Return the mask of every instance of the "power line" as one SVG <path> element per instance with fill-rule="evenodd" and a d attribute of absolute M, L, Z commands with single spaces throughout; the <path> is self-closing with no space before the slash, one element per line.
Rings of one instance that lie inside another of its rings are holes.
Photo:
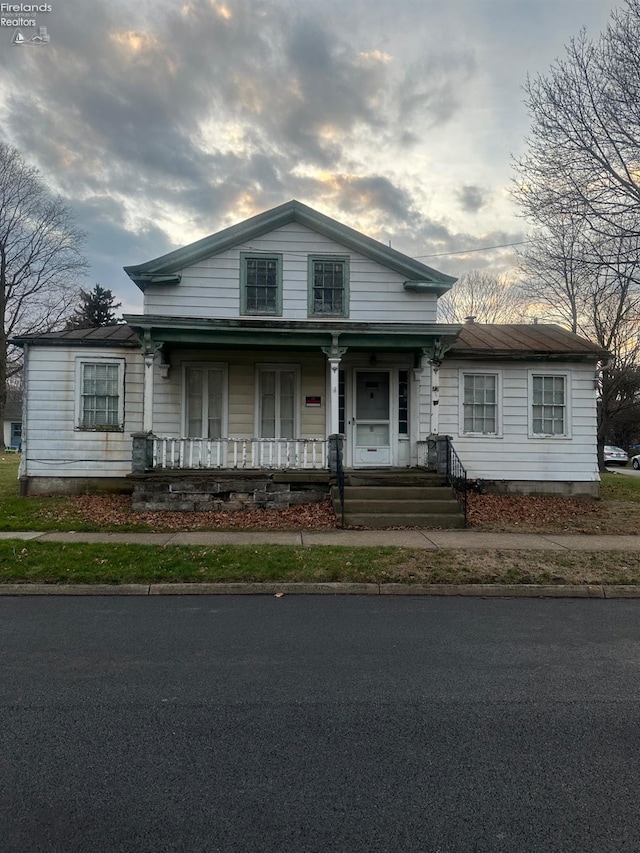
<path fill-rule="evenodd" d="M 447 252 L 434 254 L 430 254 L 413 257 L 416 259 L 430 258 L 466 254 L 474 252 L 480 252 L 495 249 L 514 246 L 521 245 L 531 242 L 530 240 L 520 241 L 511 243 L 464 250 L 452 252 Z"/>

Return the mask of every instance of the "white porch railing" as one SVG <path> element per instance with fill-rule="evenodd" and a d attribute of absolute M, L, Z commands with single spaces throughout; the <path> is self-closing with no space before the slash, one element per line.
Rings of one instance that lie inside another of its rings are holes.
<path fill-rule="evenodd" d="M 233 438 L 215 439 L 152 437 L 152 469 L 287 469 L 291 470 L 322 469 L 327 467 L 327 441 L 322 439 L 237 439 Z"/>

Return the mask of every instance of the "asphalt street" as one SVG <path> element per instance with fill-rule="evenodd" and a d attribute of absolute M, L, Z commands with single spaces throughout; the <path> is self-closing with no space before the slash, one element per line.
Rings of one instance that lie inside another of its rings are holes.
<path fill-rule="evenodd" d="M 411 851 L 432 853 L 640 851 L 640 602 L 591 600 L 488 600 L 413 598 L 223 596 L 171 598 L 0 598 L 0 762 L 0 850 L 5 851 L 211 851 L 252 853 Z"/>

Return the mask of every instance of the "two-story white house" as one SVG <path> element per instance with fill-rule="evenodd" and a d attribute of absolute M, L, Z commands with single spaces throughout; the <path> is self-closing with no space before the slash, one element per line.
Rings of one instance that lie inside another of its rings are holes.
<path fill-rule="evenodd" d="M 19 339 L 25 351 L 26 418 L 23 427 L 22 477 L 26 494 L 124 485 L 159 472 L 209 471 L 208 492 L 228 493 L 213 472 L 244 472 L 248 483 L 257 472 L 279 472 L 280 490 L 286 493 L 284 471 L 300 483 L 323 482 L 329 467 L 329 436 L 341 436 L 342 462 L 346 470 L 419 469 L 427 464 L 428 438 L 448 434 L 469 477 L 499 488 L 596 495 L 599 481 L 596 458 L 596 367 L 604 353 L 597 347 L 553 325 L 499 326 L 438 324 L 437 300 L 455 280 L 294 200 L 176 251 L 124 270 L 144 294 L 143 313 L 125 316 L 126 324 L 94 330 L 77 330 Z M 189 499 L 184 486 L 182 508 L 202 507 Z M 169 494 L 177 479 L 161 486 Z"/>

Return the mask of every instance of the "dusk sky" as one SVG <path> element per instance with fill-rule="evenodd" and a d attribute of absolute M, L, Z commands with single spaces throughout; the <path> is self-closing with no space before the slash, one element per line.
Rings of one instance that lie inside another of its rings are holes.
<path fill-rule="evenodd" d="M 458 276 L 475 267 L 498 274 L 514 269 L 515 248 L 469 251 L 522 241 L 527 230 L 509 196 L 512 156 L 523 152 L 528 123 L 521 90 L 528 74 L 544 73 L 583 25 L 594 38 L 602 31 L 615 4 L 609 0 L 301 0 L 145 0 L 135 3 L 112 0 L 51 0 L 52 12 L 36 14 L 37 26 L 46 26 L 50 41 L 41 45 L 12 45 L 15 28 L 0 27 L 0 139 L 17 147 L 66 200 L 89 235 L 86 254 L 92 266 L 84 287 L 99 283 L 115 292 L 125 311 L 139 312 L 142 297 L 122 270 L 295 198 L 442 271 Z M 31 37 L 38 29 L 21 27 L 22 34 Z"/>

